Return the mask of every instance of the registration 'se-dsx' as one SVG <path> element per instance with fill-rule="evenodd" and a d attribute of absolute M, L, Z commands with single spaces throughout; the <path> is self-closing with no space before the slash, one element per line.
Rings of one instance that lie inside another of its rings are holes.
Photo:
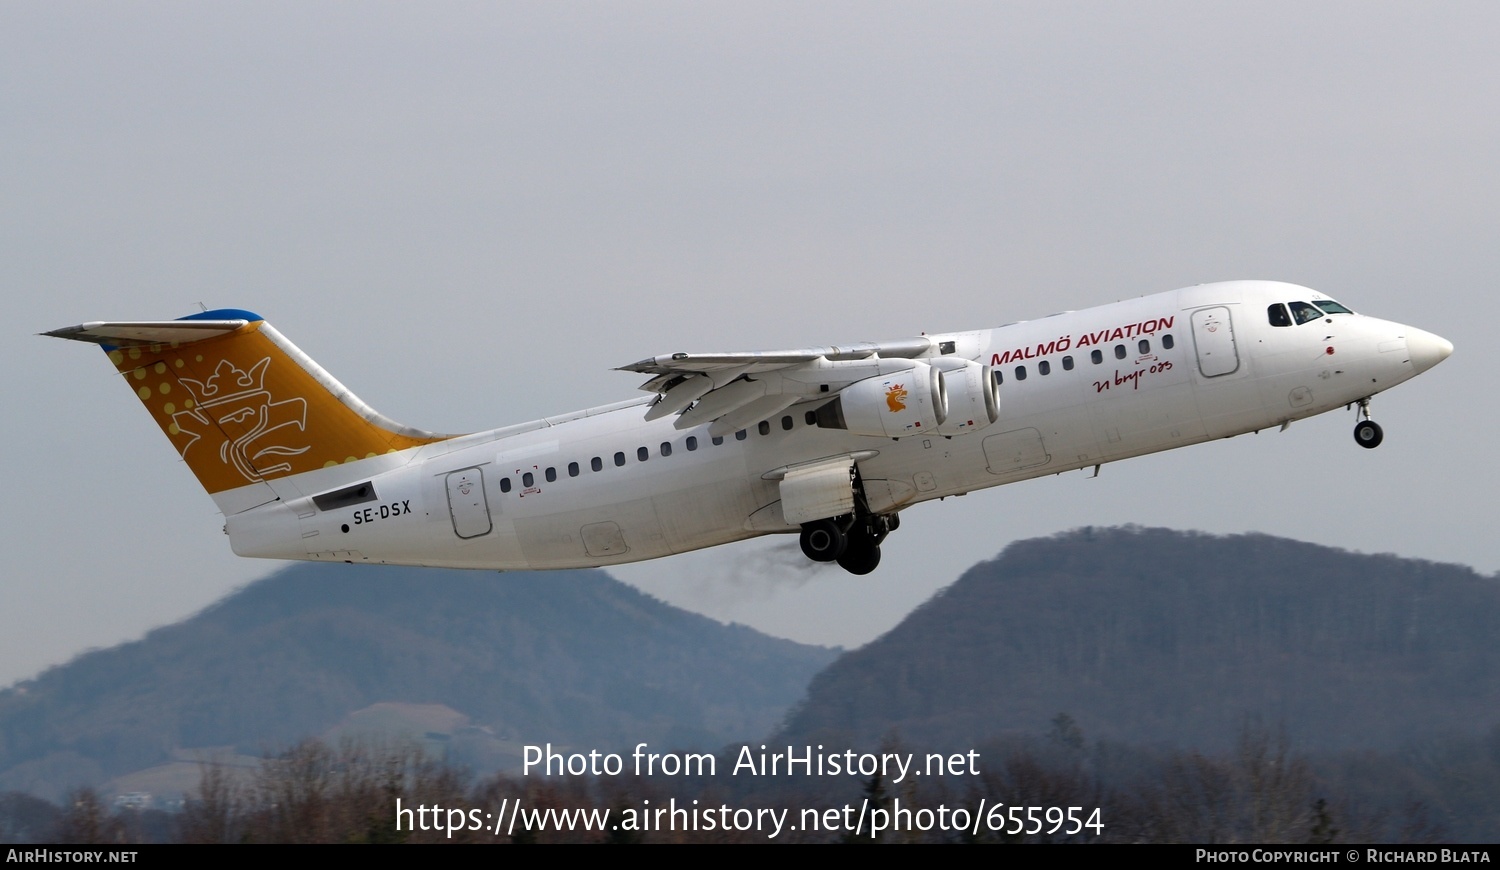
<path fill-rule="evenodd" d="M 1450 342 L 1419 329 L 1358 314 L 1311 289 L 1278 282 L 1240 281 L 1202 285 L 1007 326 L 879 342 L 748 353 L 673 353 L 621 367 L 648 376 L 642 398 L 474 434 L 444 435 L 398 424 L 370 408 L 256 314 L 226 308 L 168 321 L 84 323 L 45 334 L 99 344 L 219 506 L 235 553 L 256 557 L 510 570 L 591 567 L 655 558 L 773 533 L 799 533 L 804 554 L 862 575 L 873 570 L 902 510 L 933 499 L 1264 429 L 1346 406 L 1359 409 L 1354 439 L 1365 448 L 1379 445 L 1383 431 L 1369 416 L 1370 397 L 1433 367 L 1453 351 Z"/>

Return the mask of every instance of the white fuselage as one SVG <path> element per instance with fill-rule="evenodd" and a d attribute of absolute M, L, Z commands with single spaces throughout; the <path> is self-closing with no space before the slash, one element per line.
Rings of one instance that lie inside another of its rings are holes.
<path fill-rule="evenodd" d="M 819 400 L 799 403 L 758 424 L 715 440 L 705 426 L 677 429 L 672 417 L 646 422 L 648 398 L 446 441 L 305 475 L 291 498 L 229 516 L 227 527 L 236 553 L 249 556 L 511 570 L 597 566 L 655 558 L 771 533 L 798 531 L 781 516 L 778 469 L 831 456 L 854 455 L 870 512 L 891 513 L 924 501 L 1272 427 L 1348 405 L 1409 379 L 1445 356 L 1429 346 L 1439 338 L 1402 325 L 1355 314 L 1335 314 L 1288 326 L 1271 325 L 1268 305 L 1325 298 L 1295 285 L 1244 281 L 1199 286 L 986 330 L 931 336 L 935 349 L 948 341 L 953 354 L 999 370 L 1001 405 L 997 422 L 961 435 L 920 434 L 894 439 L 819 427 L 810 420 Z M 318 505 L 312 494 L 367 480 L 374 490 L 365 501 Z"/>

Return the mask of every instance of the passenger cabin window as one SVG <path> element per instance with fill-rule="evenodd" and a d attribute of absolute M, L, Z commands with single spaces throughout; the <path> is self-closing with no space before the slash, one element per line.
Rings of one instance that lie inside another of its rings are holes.
<path fill-rule="evenodd" d="M 1102 350 L 1096 349 L 1091 351 L 1091 360 L 1094 365 L 1102 364 L 1103 358 Z"/>
<path fill-rule="evenodd" d="M 781 418 L 781 425 L 784 430 L 789 431 L 793 429 L 794 425 L 794 419 L 788 415 Z"/>
<path fill-rule="evenodd" d="M 672 449 L 670 442 L 662 442 L 660 445 L 660 456 L 667 457 L 671 455 Z"/>
<path fill-rule="evenodd" d="M 1138 350 L 1141 355 L 1146 355 L 1150 353 L 1150 344 L 1149 340 L 1143 339 L 1138 342 Z"/>
<path fill-rule="evenodd" d="M 511 491 L 512 487 L 511 479 L 508 477 L 503 477 L 500 482 L 500 489 L 502 493 L 508 493 Z"/>
<path fill-rule="evenodd" d="M 1293 317 L 1298 324 L 1304 324 L 1318 319 L 1324 316 L 1322 311 L 1316 307 L 1306 302 L 1293 302 L 1288 305 L 1291 309 Z"/>
<path fill-rule="evenodd" d="M 1127 350 L 1124 344 L 1119 344 L 1115 346 L 1115 355 L 1117 359 L 1125 359 L 1127 355 Z"/>
<path fill-rule="evenodd" d="M 557 478 L 557 475 L 555 467 L 548 467 L 545 471 L 545 478 L 547 482 L 555 482 Z"/>
<path fill-rule="evenodd" d="M 1015 376 L 1018 381 L 1025 380 L 1027 376 L 1025 365 L 1022 366 L 1017 366 L 1015 370 Z"/>
<path fill-rule="evenodd" d="M 1038 363 L 1038 370 L 1040 375 L 1045 376 L 1050 374 L 1051 366 L 1049 361 L 1044 360 Z"/>
<path fill-rule="evenodd" d="M 689 436 L 685 442 L 686 449 L 691 452 L 696 450 L 698 446 L 698 442 L 696 436 Z"/>
<path fill-rule="evenodd" d="M 711 441 L 714 446 L 721 446 L 724 442 L 724 438 L 721 436 L 713 436 Z"/>
<path fill-rule="evenodd" d="M 993 378 L 996 385 L 1003 384 L 1003 371 L 998 367 L 993 368 Z"/>
<path fill-rule="evenodd" d="M 1161 338 L 1161 342 L 1163 349 L 1169 350 L 1174 347 L 1174 337 L 1170 334 L 1163 334 Z"/>
<path fill-rule="evenodd" d="M 1067 371 L 1072 371 L 1074 368 L 1074 359 L 1070 356 L 1063 356 L 1062 363 L 1063 369 Z"/>
<path fill-rule="evenodd" d="M 769 421 L 763 421 L 758 424 L 757 428 L 760 435 L 764 436 L 769 434 L 770 430 L 770 426 Z"/>
<path fill-rule="evenodd" d="M 809 426 L 813 426 L 816 425 L 816 411 L 807 411 L 804 416 L 805 423 Z"/>
<path fill-rule="evenodd" d="M 742 441 L 746 439 L 748 435 L 747 430 L 743 429 L 736 431 L 735 436 L 736 439 Z"/>
<path fill-rule="evenodd" d="M 570 477 L 577 477 L 580 472 L 580 468 L 578 462 L 570 462 L 568 466 L 568 473 Z"/>
<path fill-rule="evenodd" d="M 626 458 L 624 452 L 617 452 L 614 456 L 614 462 L 617 467 L 623 467 L 626 462 Z"/>
<path fill-rule="evenodd" d="M 643 446 L 638 448 L 637 454 L 639 462 L 646 462 L 649 458 L 649 450 Z"/>
<path fill-rule="evenodd" d="M 534 483 L 534 476 L 532 472 L 525 472 L 522 477 L 522 482 L 524 487 L 531 487 Z"/>
<path fill-rule="evenodd" d="M 592 471 L 597 472 L 601 471 L 603 466 L 602 458 L 596 456 L 591 459 L 591 467 Z"/>
<path fill-rule="evenodd" d="M 1287 327 L 1292 325 L 1291 319 L 1284 304 L 1280 303 L 1272 304 L 1268 309 L 1268 319 L 1270 324 L 1274 327 Z"/>

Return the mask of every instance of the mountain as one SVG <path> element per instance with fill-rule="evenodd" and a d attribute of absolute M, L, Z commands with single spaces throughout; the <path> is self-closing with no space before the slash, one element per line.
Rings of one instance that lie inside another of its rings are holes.
<path fill-rule="evenodd" d="M 1439 735 L 1476 735 L 1500 723 L 1500 582 L 1464 567 L 1350 552 L 1261 535 L 1220 537 L 1155 529 L 1086 529 L 1014 544 L 995 559 L 977 565 L 875 642 L 843 656 L 815 678 L 806 697 L 775 741 L 874 744 L 893 732 L 917 746 L 965 748 L 1004 733 L 1039 732 L 1065 712 L 1088 738 L 1219 751 L 1228 748 L 1247 724 L 1280 729 L 1300 748 L 1323 750 L 1388 747 Z"/>
<path fill-rule="evenodd" d="M 256 755 L 313 735 L 359 729 L 362 723 L 406 723 L 416 735 L 466 758 L 513 764 L 522 743 L 617 751 L 643 741 L 660 748 L 715 749 L 730 741 L 759 738 L 770 731 L 837 651 L 771 638 L 742 626 L 727 626 L 657 601 L 597 571 L 500 574 L 301 563 L 243 589 L 188 620 L 153 631 L 141 640 L 88 654 L 0 692 L 0 790 L 24 790 L 55 800 L 68 787 L 174 763 L 189 770 L 207 753 Z"/>

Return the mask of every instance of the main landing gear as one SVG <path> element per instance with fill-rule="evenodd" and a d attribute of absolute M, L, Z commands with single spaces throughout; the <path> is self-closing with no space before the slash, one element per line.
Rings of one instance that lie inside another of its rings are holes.
<path fill-rule="evenodd" d="M 852 515 L 818 520 L 803 524 L 800 539 L 802 551 L 811 560 L 821 562 L 835 562 L 854 575 L 865 575 L 873 572 L 880 562 L 880 544 L 889 533 L 899 526 L 899 517 L 895 514 L 883 515 Z"/>
<path fill-rule="evenodd" d="M 1380 445 L 1383 440 L 1383 429 L 1370 418 L 1370 398 L 1366 397 L 1358 402 L 1359 407 L 1362 418 L 1354 429 L 1354 439 L 1361 447 L 1372 449 Z"/>

